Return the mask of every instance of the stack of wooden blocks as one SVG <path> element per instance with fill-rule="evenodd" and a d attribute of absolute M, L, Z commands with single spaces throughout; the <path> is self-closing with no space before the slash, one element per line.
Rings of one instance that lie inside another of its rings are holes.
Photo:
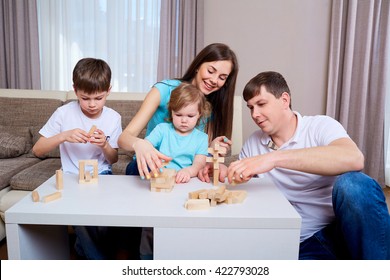
<path fill-rule="evenodd" d="M 203 189 L 192 192 L 189 193 L 189 198 L 185 204 L 185 208 L 189 210 L 206 210 L 210 208 L 210 206 L 213 207 L 220 203 L 225 203 L 229 204 L 242 203 L 247 196 L 247 192 L 243 190 L 226 190 L 226 186 L 221 186 L 216 189 Z"/>
<path fill-rule="evenodd" d="M 174 169 L 166 168 L 162 168 L 162 172 L 159 173 L 157 177 L 151 178 L 151 186 L 150 190 L 154 192 L 169 192 L 173 189 L 175 182 L 176 170 Z"/>
<path fill-rule="evenodd" d="M 211 207 L 215 206 L 219 203 L 225 203 L 229 204 L 238 203 L 242 203 L 247 196 L 247 192 L 243 190 L 226 190 L 226 186 L 222 185 L 216 189 L 211 189 L 209 190 L 203 189 L 189 193 L 189 198 L 185 204 L 185 208 L 188 210 L 206 210 Z M 226 149 L 215 143 L 215 146 L 208 149 L 208 151 L 212 156 L 207 158 L 207 162 L 213 163 L 213 185 L 218 187 L 219 183 L 219 164 L 224 162 L 224 157 L 220 157 L 220 154 L 226 154 Z"/>

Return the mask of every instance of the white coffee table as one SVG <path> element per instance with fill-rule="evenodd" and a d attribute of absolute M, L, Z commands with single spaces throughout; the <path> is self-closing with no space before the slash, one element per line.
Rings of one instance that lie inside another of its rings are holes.
<path fill-rule="evenodd" d="M 204 183 L 195 178 L 188 183 L 176 185 L 171 193 L 158 193 L 149 191 L 149 182 L 134 176 L 106 175 L 99 175 L 98 185 L 78 184 L 78 176 L 65 174 L 62 198 L 48 203 L 33 202 L 30 194 L 5 212 L 8 253 L 9 259 L 69 259 L 69 251 L 67 229 L 69 225 L 121 226 L 154 227 L 154 259 L 297 259 L 298 255 L 301 220 L 300 216 L 276 187 L 266 179 L 252 179 L 248 183 L 235 186 L 234 188 L 247 190 L 248 196 L 242 204 L 222 204 L 205 211 L 190 211 L 185 209 L 184 205 L 189 192 L 205 188 L 212 188 L 212 184 Z M 55 175 L 36 189 L 41 197 L 56 191 L 55 184 Z"/>

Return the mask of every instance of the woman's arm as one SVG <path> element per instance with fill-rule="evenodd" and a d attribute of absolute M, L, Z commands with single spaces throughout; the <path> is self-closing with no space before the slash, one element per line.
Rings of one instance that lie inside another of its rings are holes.
<path fill-rule="evenodd" d="M 154 174 L 158 174 L 157 170 L 158 170 L 162 167 L 161 160 L 168 161 L 172 159 L 158 152 L 148 141 L 137 137 L 146 126 L 159 106 L 160 100 L 160 94 L 157 88 L 153 87 L 146 96 L 139 110 L 127 126 L 119 137 L 118 142 L 119 147 L 129 151 L 134 151 L 136 155 L 139 173 L 141 177 L 150 178 L 150 171 Z"/>
<path fill-rule="evenodd" d="M 146 126 L 156 111 L 159 105 L 160 101 L 160 94 L 157 88 L 153 87 L 146 96 L 140 108 L 127 126 L 123 131 L 118 140 L 118 145 L 123 149 L 130 151 L 135 151 L 134 146 L 135 142 L 139 140 L 138 136 L 140 133 Z"/>

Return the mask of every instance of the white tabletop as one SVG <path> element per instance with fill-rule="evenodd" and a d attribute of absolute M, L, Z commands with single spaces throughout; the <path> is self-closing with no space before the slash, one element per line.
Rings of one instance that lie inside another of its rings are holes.
<path fill-rule="evenodd" d="M 247 198 L 240 204 L 220 204 L 207 210 L 191 211 L 185 209 L 184 205 L 188 197 L 188 193 L 195 190 L 213 188 L 212 184 L 200 182 L 196 177 L 186 184 L 176 184 L 171 192 L 166 193 L 150 191 L 150 182 L 136 176 L 114 175 L 99 175 L 98 184 L 79 184 L 77 175 L 64 174 L 64 188 L 60 199 L 48 203 L 38 202 L 33 202 L 31 195 L 25 197 L 4 213 L 6 223 L 23 224 L 70 225 L 132 226 L 187 228 L 195 227 L 203 228 L 300 228 L 301 219 L 299 215 L 273 183 L 264 178 L 253 178 L 247 183 L 235 186 L 227 186 L 228 189 L 247 190 Z M 55 175 L 36 189 L 41 197 L 56 191 L 55 182 Z"/>

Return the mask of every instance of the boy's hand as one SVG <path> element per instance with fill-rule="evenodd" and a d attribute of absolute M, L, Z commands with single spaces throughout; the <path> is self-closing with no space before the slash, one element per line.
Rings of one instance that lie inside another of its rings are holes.
<path fill-rule="evenodd" d="M 81 129 L 75 128 L 77 129 L 70 130 L 63 132 L 65 137 L 64 136 L 65 142 L 76 143 L 87 143 L 89 140 L 89 136 L 87 132 Z"/>
<path fill-rule="evenodd" d="M 89 142 L 94 145 L 96 145 L 102 148 L 106 148 L 104 147 L 108 144 L 107 141 L 108 140 L 103 131 L 99 129 L 96 129 L 94 133 L 89 137 Z"/>

